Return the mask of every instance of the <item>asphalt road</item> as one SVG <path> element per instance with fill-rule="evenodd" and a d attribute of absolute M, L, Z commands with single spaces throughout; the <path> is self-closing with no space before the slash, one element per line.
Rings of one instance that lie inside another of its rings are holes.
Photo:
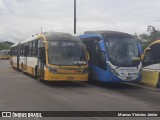
<path fill-rule="evenodd" d="M 8 60 L 0 60 L 0 111 L 160 111 L 160 91 L 158 90 L 146 89 L 132 85 L 120 84 L 113 85 L 113 84 L 92 83 L 70 82 L 45 82 L 41 83 L 32 77 L 28 75 L 24 75 L 19 71 L 10 67 Z M 89 119 L 97 120 L 106 119 L 108 118 L 84 118 Z M 61 119 L 67 119 L 67 118 L 58 118 Z M 68 118 L 70 120 L 75 118 Z M 38 119 L 40 118 L 35 118 Z M 79 119 L 81 118 L 76 118 Z"/>

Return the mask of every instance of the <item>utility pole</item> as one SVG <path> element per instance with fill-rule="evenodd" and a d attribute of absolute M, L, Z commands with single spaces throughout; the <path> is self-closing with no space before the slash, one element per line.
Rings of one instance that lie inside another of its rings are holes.
<path fill-rule="evenodd" d="M 76 34 L 76 0 L 74 0 L 74 34 Z"/>

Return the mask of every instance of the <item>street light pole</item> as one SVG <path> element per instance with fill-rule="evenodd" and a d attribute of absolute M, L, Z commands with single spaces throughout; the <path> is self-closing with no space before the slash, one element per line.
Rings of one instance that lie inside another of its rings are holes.
<path fill-rule="evenodd" d="M 74 0 L 74 34 L 76 34 L 76 0 Z"/>

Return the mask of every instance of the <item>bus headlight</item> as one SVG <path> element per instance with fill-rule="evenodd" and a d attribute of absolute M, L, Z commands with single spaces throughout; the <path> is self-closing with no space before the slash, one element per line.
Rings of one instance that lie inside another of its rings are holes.
<path fill-rule="evenodd" d="M 57 73 L 57 69 L 49 66 L 49 68 L 48 66 L 49 72 L 56 74 Z"/>
<path fill-rule="evenodd" d="M 117 76 L 119 76 L 119 75 L 109 64 L 109 68 L 112 73 Z"/>
<path fill-rule="evenodd" d="M 142 69 L 140 69 L 138 75 L 142 75 Z"/>

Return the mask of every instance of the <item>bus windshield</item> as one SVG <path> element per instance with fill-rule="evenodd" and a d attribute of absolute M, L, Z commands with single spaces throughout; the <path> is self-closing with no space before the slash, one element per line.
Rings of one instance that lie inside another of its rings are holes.
<path fill-rule="evenodd" d="M 117 66 L 126 67 L 134 67 L 139 65 L 140 63 L 140 55 L 138 49 L 138 45 L 137 47 L 136 40 L 133 38 L 118 38 L 114 37 L 108 38 L 106 36 L 106 43 L 107 51 L 109 59 L 111 62 L 113 64 Z"/>
<path fill-rule="evenodd" d="M 85 65 L 87 64 L 86 59 L 85 49 L 82 43 L 83 42 L 77 41 L 62 40 L 60 41 L 49 41 L 48 55 L 49 59 L 49 64 L 60 65 L 70 66 L 79 65 L 77 66 Z"/>

